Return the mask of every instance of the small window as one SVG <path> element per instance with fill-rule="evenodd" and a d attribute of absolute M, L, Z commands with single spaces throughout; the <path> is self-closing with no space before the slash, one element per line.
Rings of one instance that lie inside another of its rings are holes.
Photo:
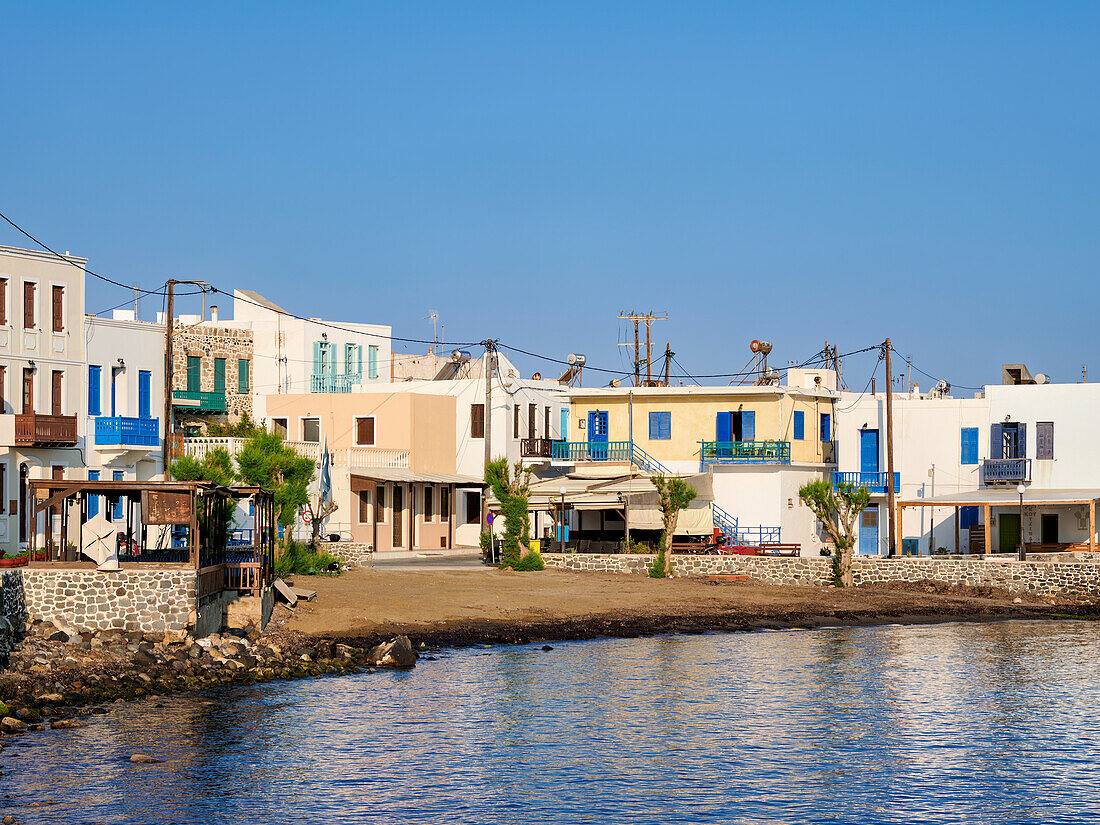
<path fill-rule="evenodd" d="M 423 498 L 423 521 L 430 522 L 434 520 L 434 491 L 433 486 L 429 485 L 424 487 Z"/>
<path fill-rule="evenodd" d="M 319 418 L 302 418 L 301 423 L 302 441 L 316 443 L 320 443 L 320 433 Z"/>
<path fill-rule="evenodd" d="M 52 286 L 52 328 L 54 332 L 60 332 L 64 331 L 64 287 L 59 285 Z"/>
<path fill-rule="evenodd" d="M 359 445 L 371 446 L 375 444 L 375 417 L 360 417 L 356 419 L 356 443 Z"/>
<path fill-rule="evenodd" d="M 649 436 L 650 440 L 669 440 L 671 437 L 671 411 L 657 411 L 649 413 Z"/>
<path fill-rule="evenodd" d="M 471 404 L 471 438 L 477 439 L 485 437 L 485 409 L 484 404 Z"/>
<path fill-rule="evenodd" d="M 376 524 L 385 522 L 385 515 L 384 511 L 385 505 L 385 486 L 378 485 L 375 489 L 375 505 L 374 516 Z"/>
<path fill-rule="evenodd" d="M 480 494 L 475 492 L 464 492 L 465 500 L 465 524 L 480 524 Z"/>
<path fill-rule="evenodd" d="M 250 361 L 247 359 L 238 359 L 238 393 L 243 395 L 249 393 L 250 389 Z"/>
<path fill-rule="evenodd" d="M 831 440 L 831 416 L 827 413 L 822 413 L 820 416 L 820 440 L 826 442 Z"/>
<path fill-rule="evenodd" d="M 450 489 L 447 485 L 440 486 L 440 519 L 445 523 L 450 521 Z"/>
<path fill-rule="evenodd" d="M 1036 422 L 1036 460 L 1054 460 L 1054 422 Z"/>
<path fill-rule="evenodd" d="M 794 440 L 804 440 L 805 436 L 805 420 L 804 411 L 794 411 L 793 416 L 793 436 Z"/>
<path fill-rule="evenodd" d="M 274 418 L 272 421 L 272 432 L 280 436 L 284 439 L 287 439 L 288 429 L 288 420 L 285 418 Z"/>
<path fill-rule="evenodd" d="M 361 525 L 370 523 L 371 517 L 371 498 L 370 491 L 358 491 L 358 521 Z"/>
<path fill-rule="evenodd" d="M 975 427 L 961 429 L 961 458 L 960 463 L 963 465 L 976 465 L 978 462 L 978 436 L 979 430 Z"/>
<path fill-rule="evenodd" d="M 514 426 L 513 438 L 517 439 L 520 438 L 520 406 L 517 402 L 513 408 L 514 416 L 513 414 Z"/>

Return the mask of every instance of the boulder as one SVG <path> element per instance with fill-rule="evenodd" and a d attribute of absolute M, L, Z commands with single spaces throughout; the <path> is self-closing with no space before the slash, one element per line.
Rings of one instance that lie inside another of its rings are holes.
<path fill-rule="evenodd" d="M 87 724 L 75 719 L 61 719 L 54 721 L 51 725 L 51 729 L 61 729 L 80 728 L 87 727 Z"/>
<path fill-rule="evenodd" d="M 407 636 L 402 635 L 390 641 L 379 645 L 372 649 L 369 659 L 371 664 L 385 667 L 410 668 L 415 666 L 417 655 L 413 649 L 410 641 Z"/>
<path fill-rule="evenodd" d="M 35 698 L 39 703 L 46 704 L 60 704 L 64 702 L 64 697 L 58 693 L 46 693 Z"/>
<path fill-rule="evenodd" d="M 131 756 L 130 758 L 130 762 L 140 764 L 159 764 L 163 762 L 163 760 L 158 759 L 146 754 L 139 753 Z"/>
<path fill-rule="evenodd" d="M 4 732 L 17 731 L 24 731 L 28 729 L 28 724 L 17 718 L 9 716 L 5 716 L 0 722 L 0 727 Z"/>

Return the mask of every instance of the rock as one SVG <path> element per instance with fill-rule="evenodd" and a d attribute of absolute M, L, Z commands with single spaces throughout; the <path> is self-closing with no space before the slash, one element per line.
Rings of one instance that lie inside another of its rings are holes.
<path fill-rule="evenodd" d="M 543 651 L 551 651 L 555 648 L 549 645 L 543 645 L 541 649 Z"/>
<path fill-rule="evenodd" d="M 58 693 L 46 693 L 35 698 L 39 703 L 48 704 L 60 704 L 64 702 L 64 697 Z"/>
<path fill-rule="evenodd" d="M 131 756 L 130 758 L 130 762 L 138 764 L 159 764 L 163 763 L 163 760 L 158 759 L 146 754 L 139 753 Z"/>
<path fill-rule="evenodd" d="M 15 817 L 9 814 L 4 816 L 2 820 L 0 820 L 4 825 L 12 825 L 16 822 Z"/>
<path fill-rule="evenodd" d="M 63 631 L 58 630 L 50 634 L 47 638 L 52 641 L 68 643 L 70 639 L 69 635 Z"/>
<path fill-rule="evenodd" d="M 0 722 L 0 727 L 4 732 L 13 731 L 23 731 L 27 729 L 28 725 L 20 719 L 6 715 Z"/>
<path fill-rule="evenodd" d="M 87 727 L 87 724 L 78 720 L 72 719 L 67 720 L 57 720 L 51 724 L 51 729 L 66 729 Z"/>
<path fill-rule="evenodd" d="M 1018 597 L 1017 597 L 1013 599 L 1013 604 L 1020 604 L 1023 602 L 1022 598 Z"/>
<path fill-rule="evenodd" d="M 344 644 L 337 644 L 335 647 L 336 654 L 341 657 L 350 658 L 354 657 L 359 651 L 357 648 Z"/>
<path fill-rule="evenodd" d="M 417 657 L 407 636 L 402 635 L 388 642 L 378 645 L 370 652 L 370 663 L 386 667 L 409 668 L 414 667 Z"/>

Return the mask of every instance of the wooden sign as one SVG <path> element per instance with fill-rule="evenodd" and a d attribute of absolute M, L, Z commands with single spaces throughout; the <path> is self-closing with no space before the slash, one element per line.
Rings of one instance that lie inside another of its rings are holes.
<path fill-rule="evenodd" d="M 142 513 L 142 522 L 147 525 L 163 525 L 190 524 L 192 517 L 191 496 L 188 492 L 152 491 L 142 491 L 141 501 Z"/>

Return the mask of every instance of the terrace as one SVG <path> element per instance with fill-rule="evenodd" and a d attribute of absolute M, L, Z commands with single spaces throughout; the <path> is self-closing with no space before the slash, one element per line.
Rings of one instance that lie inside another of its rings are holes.
<path fill-rule="evenodd" d="M 786 441 L 703 441 L 701 445 L 701 464 L 704 468 L 708 465 L 735 464 L 791 464 L 791 444 Z"/>
<path fill-rule="evenodd" d="M 841 484 L 848 484 L 858 487 L 866 488 L 871 494 L 884 494 L 888 493 L 887 486 L 888 472 L 835 472 L 833 476 L 835 489 Z M 896 471 L 893 475 L 893 488 L 895 493 L 900 492 L 900 473 Z"/>

